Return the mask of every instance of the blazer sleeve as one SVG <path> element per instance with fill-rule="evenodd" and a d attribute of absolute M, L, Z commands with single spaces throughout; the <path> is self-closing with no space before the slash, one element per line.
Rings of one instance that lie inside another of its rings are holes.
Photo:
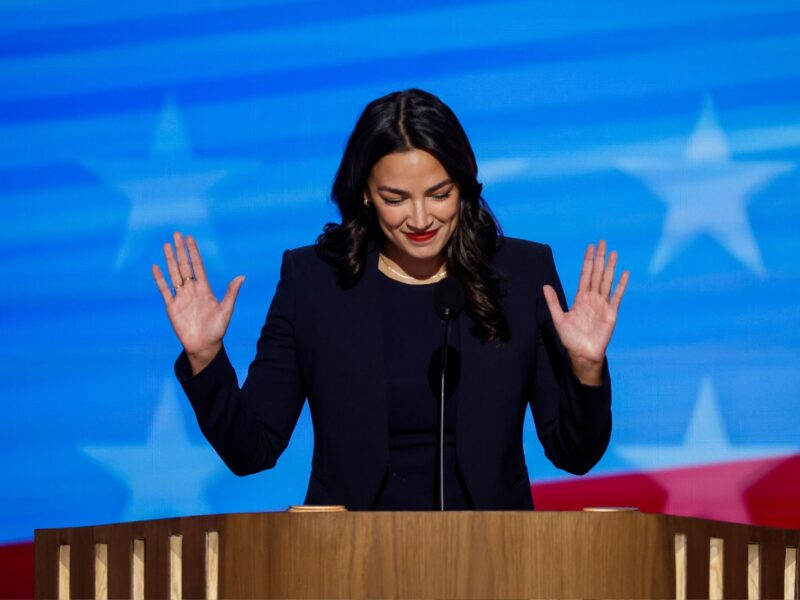
<path fill-rule="evenodd" d="M 551 249 L 544 245 L 545 276 L 538 290 L 536 307 L 537 319 L 537 345 L 534 390 L 531 406 L 538 437 L 544 448 L 547 458 L 558 468 L 577 475 L 585 474 L 599 461 L 608 446 L 611 430 L 611 387 L 607 359 L 603 364 L 602 384 L 596 386 L 582 384 L 575 376 L 565 349 L 561 343 L 552 321 L 541 287 L 544 283 L 550 284 L 556 292 L 562 308 L 566 311 L 568 306 L 555 266 Z"/>
<path fill-rule="evenodd" d="M 249 366 L 248 374 L 241 388 L 224 346 L 212 361 L 200 372 L 193 376 L 185 351 L 181 352 L 174 364 L 175 373 L 191 404 L 202 432 L 232 472 L 238 475 L 246 475 L 273 467 L 288 443 L 302 409 L 305 393 L 297 356 L 294 331 L 295 315 L 295 273 L 290 250 L 283 252 L 279 281 L 257 343 L 256 356 Z"/>

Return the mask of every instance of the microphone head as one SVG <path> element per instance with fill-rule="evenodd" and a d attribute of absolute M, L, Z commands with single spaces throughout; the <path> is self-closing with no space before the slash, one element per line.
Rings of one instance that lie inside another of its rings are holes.
<path fill-rule="evenodd" d="M 458 316 L 465 304 L 465 296 L 463 288 L 458 280 L 453 277 L 447 277 L 442 280 L 434 284 L 433 298 L 434 308 L 439 317 L 444 320 L 451 320 Z"/>

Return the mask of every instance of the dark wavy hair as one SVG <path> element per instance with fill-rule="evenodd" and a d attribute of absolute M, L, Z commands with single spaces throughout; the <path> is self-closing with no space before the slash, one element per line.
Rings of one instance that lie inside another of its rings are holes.
<path fill-rule="evenodd" d="M 341 223 L 327 223 L 315 243 L 317 253 L 336 269 L 338 284 L 345 289 L 355 284 L 364 271 L 368 246 L 371 241 L 381 244 L 384 238 L 372 206 L 365 206 L 363 200 L 368 178 L 374 165 L 385 155 L 417 149 L 429 152 L 440 162 L 460 191 L 458 224 L 445 248 L 447 272 L 461 283 L 465 291 L 467 309 L 475 324 L 471 333 L 483 341 L 506 342 L 510 336 L 509 326 L 499 303 L 501 293 L 500 277 L 491 260 L 502 242 L 502 230 L 481 195 L 483 185 L 477 181 L 477 162 L 466 134 L 452 110 L 435 95 L 415 88 L 391 93 L 372 101 L 365 107 L 350 136 L 333 183 L 331 197 L 341 216 Z"/>

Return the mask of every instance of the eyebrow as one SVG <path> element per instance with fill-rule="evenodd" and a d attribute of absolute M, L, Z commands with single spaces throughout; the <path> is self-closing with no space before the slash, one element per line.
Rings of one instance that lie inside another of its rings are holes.
<path fill-rule="evenodd" d="M 407 191 L 399 189 L 386 186 L 378 186 L 378 191 L 385 191 L 401 195 L 409 195 Z M 425 193 L 429 194 L 433 192 L 447 184 L 452 183 L 452 179 L 449 178 L 442 181 L 427 189 Z"/>

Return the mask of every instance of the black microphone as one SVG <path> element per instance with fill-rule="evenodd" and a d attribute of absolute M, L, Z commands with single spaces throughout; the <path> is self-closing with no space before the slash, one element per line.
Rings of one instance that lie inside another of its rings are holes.
<path fill-rule="evenodd" d="M 442 320 L 447 321 L 454 319 L 464 307 L 465 303 L 465 297 L 463 288 L 456 278 L 447 277 L 434 285 L 433 296 L 434 307 L 436 312 Z"/>
<path fill-rule="evenodd" d="M 450 322 L 455 319 L 464 307 L 465 303 L 464 291 L 459 281 L 452 277 L 447 277 L 434 285 L 433 294 L 434 309 L 444 323 L 444 330 L 440 370 L 439 417 L 438 446 L 439 510 L 444 511 L 445 507 L 444 494 L 444 466 L 445 378 L 447 363 L 448 335 Z"/>

